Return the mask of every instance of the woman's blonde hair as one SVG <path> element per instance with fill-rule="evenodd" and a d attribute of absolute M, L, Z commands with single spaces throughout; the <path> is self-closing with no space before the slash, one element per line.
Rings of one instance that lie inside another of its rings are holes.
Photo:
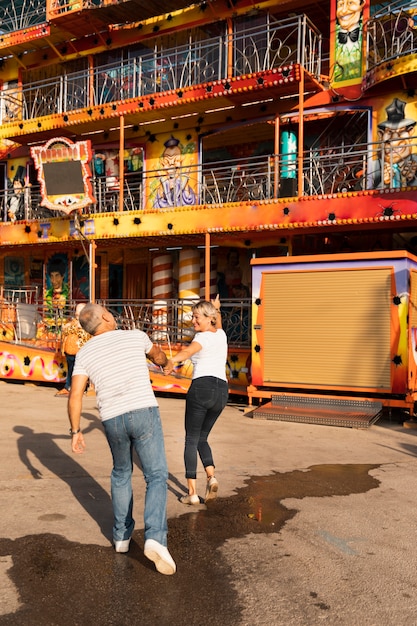
<path fill-rule="evenodd" d="M 192 313 L 198 313 L 206 317 L 211 318 L 211 325 L 216 326 L 217 321 L 218 311 L 214 305 L 211 302 L 203 300 L 198 303 L 192 307 Z"/>

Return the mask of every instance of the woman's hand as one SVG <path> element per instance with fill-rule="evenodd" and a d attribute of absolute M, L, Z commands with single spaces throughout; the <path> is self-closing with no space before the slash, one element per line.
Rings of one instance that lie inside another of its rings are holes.
<path fill-rule="evenodd" d="M 217 310 L 218 311 L 220 311 L 221 306 L 219 294 L 217 294 L 215 299 L 212 299 L 211 302 L 213 305 Z"/>

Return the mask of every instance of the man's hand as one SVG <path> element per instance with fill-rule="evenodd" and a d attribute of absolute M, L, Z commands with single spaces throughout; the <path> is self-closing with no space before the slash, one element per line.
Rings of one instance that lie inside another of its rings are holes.
<path fill-rule="evenodd" d="M 84 451 L 86 446 L 85 443 L 83 435 L 80 431 L 78 434 L 72 435 L 72 440 L 71 444 L 72 452 L 76 453 L 77 454 L 82 454 Z"/>
<path fill-rule="evenodd" d="M 165 354 L 161 349 L 160 347 L 155 344 L 154 344 L 151 350 L 147 355 L 147 356 L 154 364 L 158 366 L 165 367 L 167 363 L 168 360 Z"/>

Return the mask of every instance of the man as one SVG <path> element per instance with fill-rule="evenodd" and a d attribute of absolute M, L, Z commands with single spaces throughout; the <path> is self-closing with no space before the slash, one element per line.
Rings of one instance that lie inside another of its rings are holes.
<path fill-rule="evenodd" d="M 415 140 L 414 135 L 416 120 L 405 117 L 405 102 L 395 97 L 386 109 L 387 119 L 378 124 L 378 139 L 381 143 L 381 150 L 378 158 L 371 173 L 371 187 L 377 189 L 390 188 L 413 187 L 417 186 L 417 156 L 414 152 Z"/>
<path fill-rule="evenodd" d="M 132 483 L 132 447 L 136 450 L 140 460 L 146 484 L 144 515 L 145 535 L 144 555 L 153 562 L 160 573 L 168 575 L 176 573 L 176 566 L 167 548 L 167 526 L 166 511 L 168 474 L 162 429 L 158 405 L 150 383 L 146 354 L 156 365 L 163 366 L 167 364 L 167 356 L 140 330 L 118 330 L 113 315 L 101 305 L 89 303 L 80 312 L 79 320 L 82 328 L 93 337 L 77 352 L 74 368 L 68 405 L 68 413 L 71 426 L 72 448 L 73 453 L 82 453 L 86 447 L 80 428 L 80 421 L 83 394 L 89 378 L 95 387 L 100 418 L 113 456 L 113 467 L 111 475 L 111 490 L 114 516 L 113 539 L 116 552 L 127 552 L 134 528 Z M 122 364 L 128 364 L 129 372 L 124 368 Z"/>
<path fill-rule="evenodd" d="M 24 186 L 24 181 L 16 177 L 13 182 L 13 192 L 10 197 L 8 203 L 8 214 L 9 220 L 13 222 L 25 219 L 25 209 Z"/>
<path fill-rule="evenodd" d="M 338 82 L 361 77 L 362 72 L 362 39 L 363 35 L 362 16 L 365 0 L 337 0 L 336 7 L 336 40 L 334 80 Z"/>

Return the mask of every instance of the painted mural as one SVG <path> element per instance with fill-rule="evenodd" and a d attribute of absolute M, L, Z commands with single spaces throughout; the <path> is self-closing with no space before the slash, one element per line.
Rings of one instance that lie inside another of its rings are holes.
<path fill-rule="evenodd" d="M 164 141 L 162 153 L 160 149 L 160 142 L 152 142 L 147 157 L 147 161 L 153 174 L 157 173 L 156 177 L 150 178 L 147 208 L 163 209 L 197 204 L 197 169 L 192 167 L 196 164 L 197 154 L 196 143 L 189 137 L 182 139 L 178 136 L 172 134 Z M 160 138 L 163 142 L 164 137 Z"/>
<path fill-rule="evenodd" d="M 332 9 L 333 23 L 335 23 L 333 44 L 334 56 L 334 68 L 332 82 L 338 83 L 357 82 L 361 79 L 363 70 L 363 25 L 365 17 L 365 10 L 367 4 L 365 0 L 333 0 Z"/>
<path fill-rule="evenodd" d="M 380 119 L 377 125 L 377 138 L 381 146 L 372 165 L 370 187 L 374 189 L 413 187 L 417 186 L 417 138 L 415 134 L 417 118 L 416 102 L 408 104 L 398 97 L 394 97 L 379 115 Z"/>
<path fill-rule="evenodd" d="M 47 263 L 46 274 L 46 279 L 44 296 L 45 316 L 46 323 L 51 327 L 55 328 L 60 326 L 67 315 L 70 296 L 69 271 L 68 256 L 64 253 L 57 253 L 50 258 Z"/>

